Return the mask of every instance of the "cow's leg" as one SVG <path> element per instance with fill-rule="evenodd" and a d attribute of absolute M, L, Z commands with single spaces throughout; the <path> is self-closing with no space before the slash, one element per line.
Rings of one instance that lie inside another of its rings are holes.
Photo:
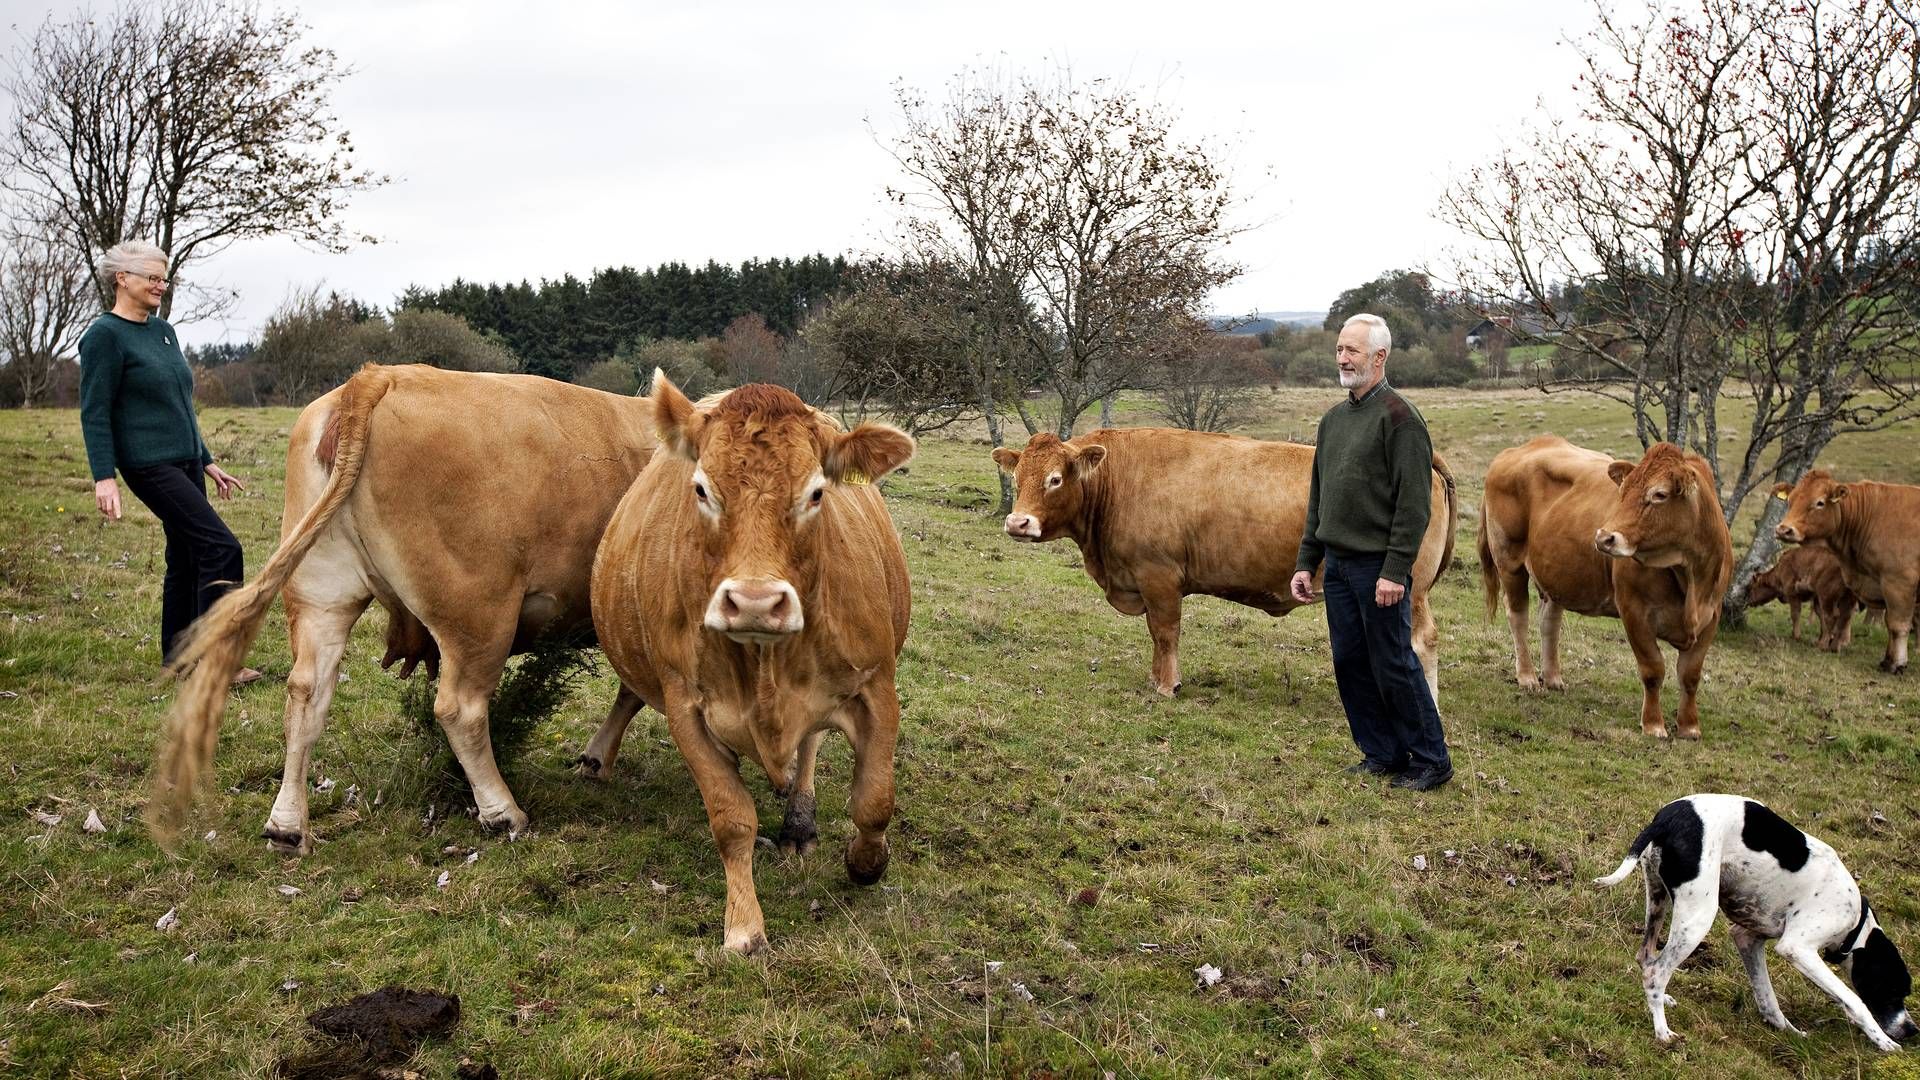
<path fill-rule="evenodd" d="M 629 723 L 643 706 L 643 700 L 623 684 L 620 689 L 607 715 L 586 748 L 575 761 L 576 771 L 582 776 L 598 779 L 610 779 L 615 759 Z"/>
<path fill-rule="evenodd" d="M 1565 608 L 1550 599 L 1542 597 L 1540 627 L 1542 642 L 1542 686 L 1549 690 L 1561 691 L 1565 689 L 1560 664 L 1560 638 Z"/>
<path fill-rule="evenodd" d="M 1915 611 L 1915 582 L 1911 580 L 1896 580 L 1882 584 L 1887 600 L 1885 619 L 1888 636 L 1888 645 L 1880 666 L 1881 670 L 1894 674 L 1903 673 L 1908 661 L 1908 637 L 1913 627 Z"/>
<path fill-rule="evenodd" d="M 895 806 L 894 761 L 900 713 L 896 688 L 891 675 L 872 678 L 855 700 L 860 704 L 851 726 L 855 763 L 850 802 L 851 817 L 858 832 L 846 851 L 845 863 L 849 879 L 859 885 L 871 885 L 883 878 L 889 859 L 886 831 Z"/>
<path fill-rule="evenodd" d="M 1731 925 L 1731 935 L 1747 973 L 1756 1009 L 1764 1021 L 1774 1028 L 1798 1035 L 1802 1033 L 1789 1022 L 1782 1012 L 1768 975 L 1765 951 L 1766 939 L 1736 923 Z"/>
<path fill-rule="evenodd" d="M 814 777 L 818 751 L 827 729 L 814 732 L 801 742 L 798 752 L 793 783 L 789 792 L 779 843 L 784 852 L 803 856 L 812 853 L 818 842 L 815 814 L 816 806 Z"/>
<path fill-rule="evenodd" d="M 1146 609 L 1146 615 L 1153 645 L 1151 682 L 1156 691 L 1164 696 L 1173 697 L 1181 687 L 1178 658 L 1178 648 L 1182 610 L 1182 596 L 1177 586 L 1156 583 L 1142 588 Z"/>
<path fill-rule="evenodd" d="M 289 637 L 293 663 L 287 682 L 284 721 L 286 746 L 281 787 L 261 833 L 273 848 L 292 854 L 308 854 L 312 844 L 308 818 L 307 778 L 311 749 L 323 731 L 352 626 L 371 601 L 370 594 L 354 598 L 349 591 L 323 604 L 289 590 L 286 599 L 290 629 Z"/>
<path fill-rule="evenodd" d="M 1706 656 L 1717 634 L 1718 621 L 1713 619 L 1690 648 L 1679 651 L 1676 665 L 1681 687 L 1681 701 L 1675 720 L 1675 732 L 1680 738 L 1697 739 L 1701 738 L 1697 699 L 1699 686 L 1702 680 Z M 1656 698 L 1656 714 L 1659 706 Z"/>
<path fill-rule="evenodd" d="M 698 707 L 688 695 L 668 689 L 665 699 L 669 730 L 701 794 L 725 873 L 726 893 L 723 939 L 726 948 L 746 954 L 761 952 L 768 948 L 762 911 L 757 899 L 752 868 L 758 826 L 757 813 L 751 797 L 739 775 L 737 758 L 710 735 Z"/>
<path fill-rule="evenodd" d="M 1514 642 L 1516 679 L 1522 689 L 1531 691 L 1539 689 L 1539 681 L 1534 664 L 1529 639 L 1529 577 L 1523 569 L 1511 573 L 1501 572 L 1501 585 L 1506 600 L 1509 623 Z"/>
<path fill-rule="evenodd" d="M 1411 608 L 1412 638 L 1413 649 L 1420 663 L 1437 711 L 1439 703 L 1437 642 L 1438 638 L 1437 625 L 1432 612 L 1428 590 L 1423 589 L 1414 595 Z"/>
<path fill-rule="evenodd" d="M 511 623 L 490 636 L 459 634 L 434 635 L 443 643 L 442 668 L 434 712 L 468 780 L 482 825 L 506 828 L 510 837 L 516 836 L 527 826 L 529 818 L 519 807 L 498 768 L 491 743 L 489 720 L 489 701 L 501 678 L 513 636 Z"/>
<path fill-rule="evenodd" d="M 1791 616 L 1791 640 L 1800 641 L 1800 632 L 1802 608 L 1802 600 L 1796 596 L 1790 596 L 1788 600 Z"/>
<path fill-rule="evenodd" d="M 1643 691 L 1640 717 L 1644 734 L 1657 738 L 1667 738 L 1667 734 L 1660 696 L 1665 676 L 1665 665 L 1657 638 L 1644 612 L 1630 604 L 1621 606 L 1621 617 L 1628 641 L 1634 655 Z M 1693 737 L 1698 737 L 1696 717 Z M 1704 648 L 1700 657 L 1704 660 Z"/>

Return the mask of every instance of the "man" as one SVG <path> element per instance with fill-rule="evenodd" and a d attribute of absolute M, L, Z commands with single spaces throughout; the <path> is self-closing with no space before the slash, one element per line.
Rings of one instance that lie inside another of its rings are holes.
<path fill-rule="evenodd" d="M 1350 397 L 1326 413 L 1318 428 L 1306 525 L 1290 587 L 1295 600 L 1311 603 L 1313 569 L 1325 560 L 1324 593 L 1336 681 L 1353 737 L 1364 758 L 1346 771 L 1391 777 L 1392 785 L 1424 792 L 1449 782 L 1453 773 L 1437 708 L 1411 643 L 1410 574 L 1430 515 L 1432 450 L 1424 419 L 1384 379 L 1391 338 L 1386 322 L 1372 314 L 1358 314 L 1343 324 L 1336 351 L 1340 382 Z"/>

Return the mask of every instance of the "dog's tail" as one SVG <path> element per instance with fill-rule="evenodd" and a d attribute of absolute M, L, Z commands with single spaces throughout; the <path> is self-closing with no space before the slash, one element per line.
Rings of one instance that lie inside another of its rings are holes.
<path fill-rule="evenodd" d="M 1607 888 L 1617 885 L 1628 877 L 1639 867 L 1642 856 L 1654 837 L 1656 826 L 1661 823 L 1657 816 L 1654 821 L 1649 823 L 1638 835 L 1631 846 L 1628 854 L 1613 874 L 1592 880 L 1596 886 Z"/>

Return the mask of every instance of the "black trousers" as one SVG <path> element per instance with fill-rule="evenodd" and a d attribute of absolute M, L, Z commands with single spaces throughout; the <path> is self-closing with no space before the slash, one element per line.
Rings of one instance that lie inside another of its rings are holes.
<path fill-rule="evenodd" d="M 122 467 L 121 472 L 130 491 L 160 519 L 166 540 L 160 640 L 163 662 L 171 661 L 182 633 L 220 598 L 242 581 L 244 574 L 242 546 L 214 509 L 207 496 L 203 468 L 197 459 L 156 465 Z"/>
<path fill-rule="evenodd" d="M 1410 593 L 1391 607 L 1378 607 L 1373 596 L 1385 556 L 1378 554 L 1341 556 L 1330 550 L 1325 555 L 1323 588 L 1336 681 L 1354 741 L 1369 763 L 1390 769 L 1451 767 L 1443 729 L 1418 656 L 1412 650 Z"/>

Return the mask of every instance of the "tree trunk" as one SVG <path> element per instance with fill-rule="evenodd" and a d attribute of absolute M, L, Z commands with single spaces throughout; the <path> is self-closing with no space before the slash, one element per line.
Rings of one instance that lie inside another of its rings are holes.
<path fill-rule="evenodd" d="M 980 388 L 982 409 L 989 433 L 991 445 L 996 449 L 1004 446 L 1004 429 L 989 386 L 984 381 Z M 999 514 L 1004 517 L 1012 512 L 1014 493 L 1012 477 L 996 465 L 995 474 L 999 482 L 1000 494 Z"/>
<path fill-rule="evenodd" d="M 1100 424 L 1102 428 L 1112 427 L 1112 411 L 1116 394 L 1109 394 L 1101 400 Z"/>

